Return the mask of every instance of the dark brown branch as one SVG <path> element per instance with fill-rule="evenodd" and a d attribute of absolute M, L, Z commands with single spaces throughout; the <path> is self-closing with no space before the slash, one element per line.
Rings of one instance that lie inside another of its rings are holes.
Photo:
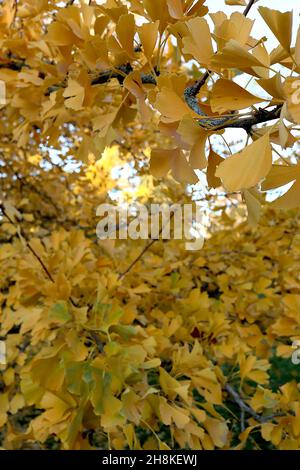
<path fill-rule="evenodd" d="M 101 340 L 97 333 L 94 331 L 90 331 L 89 334 L 91 338 L 92 338 L 96 345 L 99 353 L 102 353 L 104 348 L 104 344 Z"/>
<path fill-rule="evenodd" d="M 282 105 L 278 105 L 273 109 L 269 111 L 263 109 L 259 109 L 253 112 L 251 116 L 247 117 L 238 118 L 238 115 L 236 121 L 232 121 L 232 118 L 228 118 L 232 122 L 228 122 L 214 128 L 214 130 L 218 130 L 228 128 L 243 128 L 246 132 L 251 133 L 252 126 L 273 120 L 278 119 L 280 116 Z"/>
<path fill-rule="evenodd" d="M 25 234 L 23 233 L 22 228 L 19 227 L 19 232 L 27 247 L 31 252 L 33 255 L 37 260 L 41 266 L 44 272 L 50 281 L 54 283 L 55 282 L 51 274 L 43 261 L 40 257 L 34 250 L 30 244 L 30 243 L 26 238 Z M 4 205 L 0 203 L 0 208 L 4 216 L 8 219 L 11 224 L 15 226 L 15 222 L 9 215 L 5 209 Z"/>
<path fill-rule="evenodd" d="M 281 413 L 275 413 L 271 415 L 267 416 L 261 416 L 256 413 L 253 409 L 253 408 L 246 404 L 243 400 L 239 393 L 229 384 L 225 384 L 224 388 L 238 405 L 243 413 L 247 413 L 260 423 L 265 423 L 272 420 L 277 417 L 285 416 L 285 414 Z"/>
<path fill-rule="evenodd" d="M 92 85 L 103 84 L 114 78 L 118 80 L 120 84 L 123 84 L 125 77 L 123 76 L 129 74 L 134 70 L 129 62 L 127 64 L 119 66 L 115 71 L 109 70 L 102 72 L 96 77 L 92 79 L 91 83 Z M 156 85 L 156 81 L 155 77 L 151 74 L 141 74 L 141 79 L 142 83 L 147 84 L 151 84 Z M 159 75 L 159 71 L 155 70 L 156 75 Z"/>
<path fill-rule="evenodd" d="M 255 1 L 256 0 L 250 0 L 248 4 L 243 13 L 244 16 L 246 17 L 252 6 L 254 5 Z"/>
<path fill-rule="evenodd" d="M 197 114 L 201 116 L 205 116 L 206 115 L 201 108 L 198 103 L 197 97 L 196 97 L 199 92 L 201 88 L 206 82 L 210 74 L 209 70 L 204 73 L 204 75 L 191 86 L 185 89 L 184 98 L 189 107 Z M 198 124 L 211 127 L 219 126 L 230 127 L 236 127 L 234 126 L 225 126 L 226 122 L 231 121 L 231 118 L 214 118 L 216 117 L 207 119 L 203 120 L 203 118 Z M 246 17 L 251 8 L 255 2 L 255 0 L 250 0 L 249 3 L 242 14 Z M 243 126 L 235 126 L 238 127 L 245 127 Z M 220 127 L 221 129 L 224 127 Z"/>
<path fill-rule="evenodd" d="M 159 240 L 159 236 L 158 238 L 153 239 L 148 243 L 146 245 L 141 252 L 133 261 L 125 271 L 119 275 L 118 279 L 122 279 L 135 265 L 151 247 L 155 242 Z M 162 226 L 159 232 L 159 235 L 161 235 L 164 228 L 165 228 L 165 224 L 164 226 Z M 173 219 L 175 212 L 172 212 L 170 216 L 170 221 Z"/>
<path fill-rule="evenodd" d="M 147 244 L 138 256 L 138 257 L 134 259 L 134 260 L 124 272 L 120 274 L 119 275 L 118 279 L 122 279 L 134 266 L 151 247 L 158 239 L 153 239 Z"/>

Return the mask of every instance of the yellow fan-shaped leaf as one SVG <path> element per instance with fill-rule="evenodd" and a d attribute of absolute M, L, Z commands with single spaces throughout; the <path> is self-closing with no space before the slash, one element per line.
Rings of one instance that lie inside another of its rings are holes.
<path fill-rule="evenodd" d="M 219 165 L 216 172 L 216 176 L 221 178 L 225 187 L 230 191 L 234 191 L 251 188 L 261 181 L 269 172 L 272 164 L 272 152 L 269 140 L 269 135 L 265 135 L 245 148 L 240 152 L 231 156 Z"/>
<path fill-rule="evenodd" d="M 296 63 L 300 66 L 300 28 L 299 26 L 297 33 L 295 48 L 295 59 Z"/>
<path fill-rule="evenodd" d="M 183 52 L 187 54 L 191 54 L 200 64 L 209 64 L 211 59 L 213 55 L 213 50 L 211 36 L 209 28 L 207 22 L 202 18 L 196 17 L 186 22 L 186 26 L 188 27 L 189 35 L 183 38 Z"/>
<path fill-rule="evenodd" d="M 158 20 L 153 23 L 146 23 L 142 25 L 139 29 L 139 35 L 143 49 L 143 51 L 148 60 L 150 60 L 154 49 L 156 44 L 158 32 L 159 25 L 159 21 Z"/>
<path fill-rule="evenodd" d="M 134 45 L 133 43 L 135 31 L 135 25 L 134 16 L 131 14 L 124 14 L 126 15 L 121 15 L 116 27 L 116 33 L 119 41 L 121 45 L 129 56 L 132 57 L 134 54 Z"/>
<path fill-rule="evenodd" d="M 207 183 L 210 188 L 216 188 L 220 186 L 221 186 L 221 182 L 220 178 L 216 177 L 215 174 L 217 166 L 223 161 L 224 161 L 224 158 L 223 158 L 217 154 L 211 149 L 208 158 L 208 164 L 206 176 L 207 180 Z"/>
<path fill-rule="evenodd" d="M 169 122 L 180 121 L 185 115 L 190 114 L 198 118 L 198 115 L 192 111 L 180 96 L 173 90 L 167 87 L 162 87 L 161 91 L 157 94 L 155 103 L 154 104 L 155 108 L 162 114 L 162 122 Z"/>
<path fill-rule="evenodd" d="M 254 189 L 250 189 L 252 190 L 245 190 L 243 193 L 244 198 L 246 203 L 248 214 L 248 221 L 249 225 L 253 227 L 257 226 L 260 217 L 261 211 L 261 205 L 260 201 L 258 197 L 257 190 L 255 193 Z"/>
<path fill-rule="evenodd" d="M 252 67 L 268 67 L 268 65 L 264 64 L 259 60 L 248 52 L 247 48 L 241 45 L 235 40 L 230 40 L 222 50 L 222 52 L 217 53 L 211 60 L 212 65 L 217 67 L 230 68 L 235 67 L 241 69 L 248 69 Z"/>
<path fill-rule="evenodd" d="M 76 43 L 76 37 L 70 29 L 66 26 L 60 22 L 54 22 L 49 25 L 47 34 L 45 38 L 46 41 L 53 45 L 58 46 L 67 46 Z"/>
<path fill-rule="evenodd" d="M 213 112 L 222 113 L 229 110 L 238 110 L 246 108 L 256 103 L 264 101 L 264 99 L 258 97 L 250 93 L 246 90 L 231 80 L 221 79 L 216 82 L 216 83 L 212 91 L 210 102 L 211 107 Z"/>
<path fill-rule="evenodd" d="M 284 90 L 286 94 L 287 98 L 287 110 L 289 114 L 291 120 L 296 123 L 300 123 L 300 82 L 299 78 L 292 77 L 288 77 L 285 81 L 284 86 Z"/>
<path fill-rule="evenodd" d="M 186 159 L 182 151 L 178 149 L 167 150 L 163 149 L 153 149 L 151 153 L 150 170 L 154 177 L 162 177 L 166 175 L 169 170 L 172 170 L 172 173 L 175 179 L 184 183 L 196 183 L 198 180 L 197 176 Z"/>
<path fill-rule="evenodd" d="M 296 165 L 287 166 L 281 165 L 273 165 L 267 177 L 262 184 L 262 190 L 268 190 L 277 188 L 285 185 L 297 178 L 300 178 L 300 164 Z"/>
<path fill-rule="evenodd" d="M 300 206 L 300 179 L 297 179 L 288 191 L 282 196 L 275 200 L 272 204 L 272 206 L 278 209 L 291 209 L 296 208 Z"/>
<path fill-rule="evenodd" d="M 220 421 L 219 420 L 214 418 L 208 417 L 204 424 L 204 425 L 208 432 L 215 445 L 216 446 L 221 448 L 225 446 L 227 439 L 229 431 L 228 427 L 225 421 L 224 422 Z"/>
<path fill-rule="evenodd" d="M 280 102 L 284 101 L 285 99 L 284 91 L 283 86 L 281 81 L 281 77 L 279 73 L 277 73 L 271 78 L 258 80 L 257 83 L 269 94 L 274 98 L 275 98 Z"/>
<path fill-rule="evenodd" d="M 283 48 L 289 51 L 291 42 L 292 30 L 292 26 L 293 16 L 292 12 L 282 12 L 265 7 L 262 6 L 258 8 L 259 12 L 268 26 L 271 30 Z"/>
<path fill-rule="evenodd" d="M 234 6 L 245 6 L 247 5 L 245 1 L 246 0 L 225 0 L 225 4 L 227 5 Z"/>
<path fill-rule="evenodd" d="M 228 18 L 220 12 L 211 15 L 213 21 L 215 25 L 214 36 L 218 46 L 218 49 L 221 50 L 225 46 L 227 42 L 233 39 L 241 45 L 245 45 L 249 41 L 249 37 L 253 26 L 253 20 L 246 18 L 243 14 L 239 12 L 235 12 L 231 14 L 230 18 Z"/>
<path fill-rule="evenodd" d="M 204 169 L 207 165 L 207 161 L 205 153 L 205 147 L 207 138 L 209 133 L 202 129 L 195 120 L 194 120 L 189 116 L 185 116 L 180 123 L 178 127 L 177 131 L 184 141 L 191 145 L 190 159 L 189 160 L 191 166 L 195 169 Z"/>
<path fill-rule="evenodd" d="M 167 0 L 167 5 L 169 13 L 172 18 L 179 19 L 183 17 L 184 15 L 183 6 L 183 2 L 180 0 Z"/>

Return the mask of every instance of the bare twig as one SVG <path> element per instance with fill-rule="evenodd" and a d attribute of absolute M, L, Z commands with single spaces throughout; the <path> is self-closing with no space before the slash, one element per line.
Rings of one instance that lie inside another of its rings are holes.
<path fill-rule="evenodd" d="M 252 6 L 254 5 L 255 1 L 256 0 L 250 0 L 248 4 L 243 13 L 244 16 L 246 17 Z"/>
<path fill-rule="evenodd" d="M 19 233 L 24 241 L 26 246 L 31 252 L 37 260 L 41 266 L 44 272 L 50 281 L 54 283 L 55 282 L 51 274 L 43 261 L 40 257 L 35 251 L 30 244 L 31 243 L 27 240 L 25 235 L 21 227 L 17 227 L 19 228 Z M 4 216 L 8 219 L 11 224 L 15 226 L 15 222 L 14 221 L 9 215 L 5 209 L 4 205 L 0 203 L 0 208 Z"/>
<path fill-rule="evenodd" d="M 243 409 L 241 409 L 241 415 L 240 419 L 241 431 L 243 432 L 245 429 L 245 410 Z"/>
<path fill-rule="evenodd" d="M 148 243 L 146 245 L 137 258 L 136 257 L 133 261 L 123 273 L 120 273 L 118 279 L 122 279 L 135 265 L 142 257 L 151 247 L 155 242 L 159 240 L 159 236 L 158 238 L 153 239 Z M 162 232 L 165 227 L 165 226 L 166 225 L 162 226 L 159 232 L 159 234 L 160 236 Z M 174 216 L 175 212 L 172 212 L 170 216 L 170 220 L 172 220 Z"/>

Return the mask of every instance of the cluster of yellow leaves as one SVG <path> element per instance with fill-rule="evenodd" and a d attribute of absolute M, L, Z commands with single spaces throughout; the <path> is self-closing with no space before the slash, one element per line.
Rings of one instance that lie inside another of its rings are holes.
<path fill-rule="evenodd" d="M 237 449 L 264 446 L 281 449 L 300 449 L 300 390 L 294 376 L 274 378 L 277 360 L 290 361 L 292 341 L 300 338 L 299 235 L 299 165 L 290 160 L 273 161 L 272 144 L 293 148 L 300 119 L 299 105 L 300 33 L 292 46 L 292 15 L 260 6 L 259 15 L 280 44 L 269 54 L 263 39 L 251 37 L 253 21 L 238 12 L 211 14 L 212 26 L 210 30 L 206 0 L 108 0 L 100 5 L 81 1 L 65 6 L 61 1 L 19 0 L 17 10 L 13 1 L 6 0 L 0 8 L 0 79 L 5 82 L 7 103 L 0 109 L 1 201 L 9 218 L 1 218 L 0 269 L 6 276 L 0 280 L 1 332 L 7 347 L 7 365 L 1 369 L 0 422 L 2 447 L 16 450 L 32 443 L 45 448 L 53 441 L 63 449 L 113 448 L 150 449 L 184 448 L 199 449 Z M 95 235 L 95 211 L 98 204 L 109 200 L 113 190 L 130 199 L 128 181 L 137 168 L 144 177 L 149 157 L 151 174 L 166 181 L 160 186 L 150 176 L 136 191 L 137 198 L 145 202 L 161 200 L 187 202 L 187 194 L 170 179 L 168 173 L 184 184 L 197 182 L 196 170 L 204 171 L 209 188 L 224 186 L 227 191 L 242 191 L 251 222 L 257 222 L 261 199 L 259 189 L 266 191 L 294 182 L 288 192 L 276 200 L 254 232 L 244 223 L 234 227 L 235 213 L 217 205 L 211 207 L 222 214 L 218 228 L 200 253 L 186 252 L 180 240 L 154 244 L 125 276 L 121 276 L 144 249 L 142 241 L 99 242 Z M 275 124 L 251 129 L 252 143 L 237 154 L 218 154 L 211 137 L 224 137 L 221 123 L 236 124 L 237 120 L 262 116 L 276 106 L 279 112 Z M 135 156 L 127 179 L 112 180 L 111 170 L 124 164 L 116 153 L 116 143 L 126 163 Z M 249 74 L 261 88 L 261 97 L 240 86 L 235 79 L 240 72 Z M 207 69 L 211 76 L 189 104 L 187 91 Z M 240 407 L 228 390 L 228 383 L 252 411 L 242 419 Z M 245 5 L 244 0 L 225 1 L 230 5 Z M 274 212 L 276 208 L 291 209 L 287 214 Z M 74 165 L 74 156 L 86 165 Z"/>
<path fill-rule="evenodd" d="M 103 150 L 143 126 L 147 142 L 154 148 L 151 158 L 151 170 L 156 177 L 164 177 L 169 171 L 182 183 L 195 183 L 198 179 L 194 168 L 209 173 L 208 183 L 217 181 L 229 190 L 243 191 L 257 187 L 269 173 L 264 190 L 274 187 L 273 176 L 271 143 L 279 144 L 284 148 L 293 146 L 296 141 L 292 131 L 300 121 L 299 87 L 300 35 L 298 31 L 296 43 L 292 45 L 292 12 L 282 12 L 265 7 L 258 7 L 257 21 L 265 22 L 270 34 L 274 35 L 279 45 L 269 53 L 264 44 L 265 38 L 253 38 L 251 34 L 254 21 L 239 12 L 234 12 L 228 17 L 221 11 L 211 14 L 205 0 L 131 0 L 130 2 L 111 0 L 97 4 L 82 1 L 65 6 L 54 0 L 47 2 L 21 0 L 16 11 L 10 0 L 6 0 L 2 8 L 0 42 L 2 52 L 0 59 L 0 80 L 5 81 L 7 103 L 2 112 L 15 142 L 23 149 L 33 136 L 39 142 L 61 148 L 70 136 L 70 124 L 78 142 L 73 152 L 81 161 L 88 161 L 89 156 L 100 157 Z M 212 135 L 223 133 L 218 128 L 218 121 L 227 116 L 231 124 L 250 112 L 259 113 L 260 102 L 266 110 L 281 107 L 277 127 L 257 128 L 251 137 L 257 142 L 223 162 L 216 161 L 208 167 L 206 148 Z M 209 70 L 215 83 L 207 82 L 195 98 L 202 114 L 184 98 L 184 92 L 199 76 L 199 70 Z M 261 88 L 262 95 L 258 97 L 239 85 L 234 79 L 240 72 L 249 74 Z M 292 208 L 299 204 L 297 181 L 288 196 L 278 201 L 278 207 Z M 289 181 L 297 180 L 297 168 L 275 167 L 278 182 L 286 181 L 286 172 L 292 172 Z M 244 1 L 226 1 L 228 5 L 246 5 Z M 208 14 L 214 26 L 209 27 Z M 278 64 L 283 72 L 276 72 Z M 256 198 L 256 205 L 260 206 L 260 199 Z"/>
<path fill-rule="evenodd" d="M 239 449 L 262 442 L 280 449 L 300 449 L 299 387 L 292 377 L 273 388 L 269 375 L 274 354 L 291 360 L 291 343 L 300 337 L 299 301 L 299 250 L 298 222 L 269 210 L 255 233 L 244 223 L 232 231 L 233 214 L 224 212 L 221 226 L 198 253 L 187 252 L 181 241 L 157 242 L 124 278 L 119 278 L 118 273 L 123 272 L 143 249 L 142 241 L 121 241 L 110 251 L 84 227 L 79 228 L 67 218 L 78 213 L 76 207 L 91 208 L 99 194 L 99 180 L 92 186 L 93 176 L 99 169 L 96 164 L 80 171 L 82 175 L 66 174 L 65 179 L 80 196 L 66 212 L 62 228 L 58 219 L 53 220 L 49 233 L 46 213 L 39 215 L 40 199 L 35 201 L 32 187 L 27 202 L 11 183 L 10 195 L 15 205 L 5 205 L 10 217 L 27 229 L 30 246 L 47 267 L 53 279 L 47 277 L 38 260 L 12 229 L 12 224 L 3 219 L 0 233 L 4 241 L 0 249 L 0 267 L 7 274 L 1 281 L 1 336 L 5 338 L 7 349 L 7 364 L 1 371 L 0 420 L 3 432 L 3 447 L 10 449 L 26 448 L 32 443 L 44 447 L 53 439 L 64 449 L 114 448 L 151 449 L 183 448 L 200 449 Z M 228 382 L 232 385 L 261 419 L 246 414 L 244 431 L 241 427 L 240 410 L 225 387 Z M 45 192 L 53 174 L 57 177 L 55 168 L 40 171 Z M 20 425 L 17 417 L 33 411 L 28 426 Z M 44 211 L 53 209 L 47 200 Z M 32 159 L 33 170 L 37 171 L 36 159 Z M 34 214 L 34 221 L 26 216 L 29 211 Z M 100 442 L 93 437 L 98 433 L 101 437 Z"/>

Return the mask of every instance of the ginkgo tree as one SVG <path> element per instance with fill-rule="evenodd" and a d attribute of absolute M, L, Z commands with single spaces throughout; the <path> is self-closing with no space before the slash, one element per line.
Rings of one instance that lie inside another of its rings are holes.
<path fill-rule="evenodd" d="M 259 5 L 259 1 L 227 1 L 227 5 L 245 5 L 244 11 L 233 11 L 229 18 L 221 11 L 211 14 L 204 1 L 158 0 L 110 1 L 104 2 L 81 2 L 22 1 L 17 4 L 13 1 L 3 2 L 1 18 L 1 61 L 0 79 L 6 83 L 7 105 L 3 112 L 11 127 L 12 137 L 22 149 L 33 139 L 59 149 L 65 144 L 64 138 L 72 139 L 71 151 L 79 160 L 86 161 L 91 153 L 99 158 L 104 148 L 118 142 L 125 145 L 131 135 L 143 133 L 143 142 L 152 148 L 150 170 L 154 176 L 163 177 L 171 170 L 176 179 L 184 183 L 195 183 L 198 179 L 195 169 L 206 173 L 208 147 L 212 148 L 213 136 L 222 137 L 227 128 L 245 130 L 253 145 L 217 164 L 216 175 L 227 190 L 233 188 L 247 196 L 248 190 L 261 184 L 264 179 L 264 190 L 286 182 L 296 181 L 290 192 L 274 204 L 288 208 L 298 206 L 297 161 L 279 160 L 276 152 L 272 157 L 272 146 L 279 145 L 284 149 L 294 146 L 299 122 L 299 87 L 300 33 L 292 45 L 293 13 L 274 10 Z M 254 21 L 247 17 L 252 8 L 257 10 L 256 21 L 265 22 L 269 34 L 275 36 L 278 45 L 270 52 L 265 45 L 266 37 L 253 37 L 251 33 Z M 260 88 L 259 96 L 235 81 L 240 74 L 247 74 Z M 287 178 L 286 165 L 292 166 Z"/>
<path fill-rule="evenodd" d="M 206 0 L 68 0 L 5 0 L 0 7 L 0 74 L 1 86 L 0 159 L 0 190 L 1 226 L 0 269 L 6 275 L 0 280 L 1 336 L 6 348 L 6 363 L 1 368 L 0 423 L 3 448 L 120 449 L 236 449 L 253 448 L 300 449 L 299 369 L 291 361 L 291 343 L 299 341 L 299 230 L 300 174 L 297 151 L 300 116 L 300 30 L 293 33 L 293 12 L 282 12 L 260 5 L 260 0 L 220 0 L 220 12 L 212 13 Z M 143 242 L 139 240 L 98 241 L 95 233 L 97 204 L 116 201 L 116 192 L 124 201 L 186 203 L 196 199 L 210 215 L 212 235 L 200 253 L 187 253 L 181 240 Z M 266 37 L 253 37 L 253 21 L 264 23 Z M 196 183 L 205 181 L 205 190 L 199 199 Z M 273 37 L 274 49 L 266 48 L 267 37 Z M 233 9 L 229 17 L 221 10 L 225 4 Z M 283 194 L 277 189 L 289 184 L 289 189 Z M 235 138 L 228 140 L 228 129 Z"/>

